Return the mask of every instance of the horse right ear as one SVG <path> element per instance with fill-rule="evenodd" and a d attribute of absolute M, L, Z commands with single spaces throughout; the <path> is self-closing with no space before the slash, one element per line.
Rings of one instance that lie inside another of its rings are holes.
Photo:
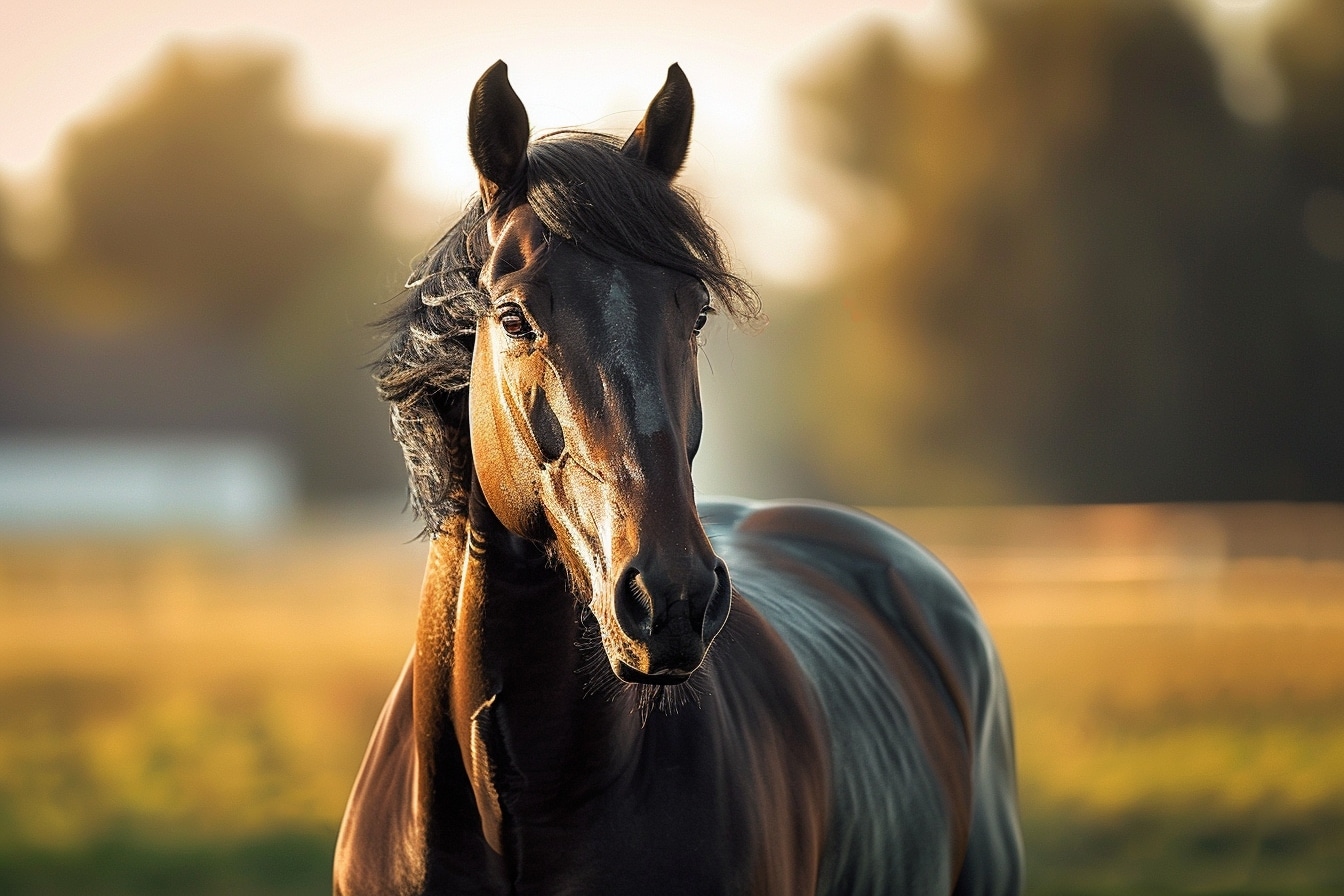
<path fill-rule="evenodd" d="M 523 104 L 509 83 L 506 64 L 501 60 L 492 65 L 479 79 L 473 91 L 469 108 L 468 139 L 470 152 L 480 180 L 482 198 L 487 207 L 503 191 L 517 183 L 525 172 L 530 129 L 527 113 Z"/>
<path fill-rule="evenodd" d="M 670 181 L 674 178 L 684 163 L 689 147 L 694 106 L 692 91 L 688 80 L 679 65 L 675 63 L 669 67 L 665 83 L 651 102 L 644 117 L 623 145 L 621 152 L 644 163 Z"/>

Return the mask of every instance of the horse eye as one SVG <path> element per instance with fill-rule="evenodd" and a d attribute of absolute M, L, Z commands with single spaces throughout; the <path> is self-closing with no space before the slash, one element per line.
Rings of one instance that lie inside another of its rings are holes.
<path fill-rule="evenodd" d="M 519 339 L 534 335 L 533 331 L 527 320 L 520 310 L 515 307 L 507 307 L 499 315 L 498 320 L 505 333 L 512 338 Z"/>
<path fill-rule="evenodd" d="M 698 335 L 707 324 L 709 315 L 715 312 L 713 306 L 706 304 L 700 311 L 693 328 L 693 332 Z"/>

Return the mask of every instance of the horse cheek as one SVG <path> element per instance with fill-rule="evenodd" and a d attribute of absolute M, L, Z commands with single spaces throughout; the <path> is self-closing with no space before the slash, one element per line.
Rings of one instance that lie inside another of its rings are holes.
<path fill-rule="evenodd" d="M 515 534 L 529 538 L 539 538 L 545 533 L 546 525 L 538 497 L 537 466 L 533 453 L 512 416 L 501 371 L 490 338 L 477 338 L 473 360 L 472 387 L 469 392 L 469 416 L 473 463 L 482 491 L 491 510 L 505 527 Z"/>

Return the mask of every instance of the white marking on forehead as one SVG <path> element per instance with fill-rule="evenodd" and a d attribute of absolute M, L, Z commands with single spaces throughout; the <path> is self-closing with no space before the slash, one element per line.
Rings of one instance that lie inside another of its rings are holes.
<path fill-rule="evenodd" d="M 656 386 L 647 375 L 647 365 L 640 366 L 636 345 L 639 323 L 639 317 L 628 279 L 617 269 L 612 269 L 606 298 L 601 307 L 602 318 L 612 351 L 612 360 L 616 369 L 620 371 L 631 387 L 634 398 L 635 425 L 638 435 L 649 436 L 663 430 L 664 416 L 660 411 L 660 398 Z"/>

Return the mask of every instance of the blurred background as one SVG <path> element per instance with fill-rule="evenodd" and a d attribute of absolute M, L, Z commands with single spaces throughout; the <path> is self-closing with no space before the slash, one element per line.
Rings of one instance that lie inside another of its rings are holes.
<path fill-rule="evenodd" d="M 0 72 L 0 893 L 324 893 L 336 826 L 373 721 L 410 645 L 424 549 L 406 512 L 403 465 L 365 367 L 380 350 L 375 329 L 415 257 L 454 220 L 475 186 L 465 146 L 466 100 L 478 74 L 501 56 L 537 130 L 575 125 L 628 133 L 676 60 L 697 89 L 696 134 L 683 182 L 699 195 L 762 296 L 772 323 L 760 334 L 714 331 L 701 360 L 707 427 L 696 479 L 703 492 L 823 498 L 866 506 L 928 543 L 969 586 L 999 641 L 1015 699 L 1031 893 L 1328 893 L 1344 888 L 1344 5 L 1334 0 L 894 0 L 888 4 L 735 1 L 648 12 L 611 0 L 466 8 L 409 0 L 378 5 L 144 0 L 112 5 L 59 0 L 10 8 Z"/>

